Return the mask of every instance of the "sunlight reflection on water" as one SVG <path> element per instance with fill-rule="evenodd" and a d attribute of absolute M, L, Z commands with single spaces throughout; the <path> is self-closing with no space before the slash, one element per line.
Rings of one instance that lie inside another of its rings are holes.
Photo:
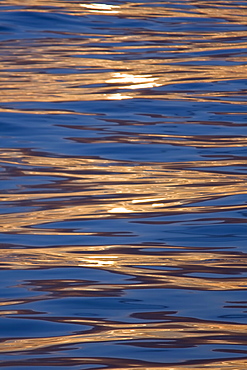
<path fill-rule="evenodd" d="M 0 225 L 1 239 L 1 277 L 0 322 L 1 326 L 0 367 L 18 370 L 30 369 L 98 369 L 181 370 L 196 369 L 245 370 L 247 365 L 246 338 L 246 215 L 246 40 L 246 3 L 239 1 L 172 1 L 132 3 L 114 1 L 107 3 L 35 0 L 30 3 L 17 0 L 3 0 L 0 9 L 0 80 L 2 92 L 0 107 L 1 139 L 0 155 L 1 191 Z"/>

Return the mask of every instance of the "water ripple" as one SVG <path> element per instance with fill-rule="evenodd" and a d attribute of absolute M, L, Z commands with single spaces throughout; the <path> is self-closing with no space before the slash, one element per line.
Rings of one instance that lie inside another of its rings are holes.
<path fill-rule="evenodd" d="M 126 2 L 113 0 L 109 3 L 35 0 L 31 3 L 15 0 L 3 0 L 0 11 L 0 84 L 2 91 L 0 107 L 0 175 L 1 290 L 0 309 L 1 336 L 0 341 L 1 367 L 18 370 L 31 369 L 94 369 L 183 370 L 196 369 L 245 370 L 247 363 L 246 340 L 246 215 L 246 60 L 246 4 L 242 1 L 198 1 Z"/>

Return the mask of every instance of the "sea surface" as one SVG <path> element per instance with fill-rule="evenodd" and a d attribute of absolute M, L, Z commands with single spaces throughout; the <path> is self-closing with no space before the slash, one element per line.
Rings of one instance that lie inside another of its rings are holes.
<path fill-rule="evenodd" d="M 0 5 L 0 233 L 0 368 L 15 370 L 89 370 L 93 369 L 130 370 L 247 370 L 247 365 L 247 117 L 247 2 L 235 0 L 216 0 L 132 1 L 112 0 L 105 2 L 54 0 L 1 0 Z"/>

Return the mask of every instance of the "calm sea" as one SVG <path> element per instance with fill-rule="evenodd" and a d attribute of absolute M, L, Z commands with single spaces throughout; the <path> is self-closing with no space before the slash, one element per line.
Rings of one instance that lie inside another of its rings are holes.
<path fill-rule="evenodd" d="M 89 370 L 93 369 L 130 370 L 247 370 L 247 196 L 247 2 L 235 0 L 112 1 L 104 2 L 53 0 L 2 0 L 0 4 L 0 192 L 1 196 L 0 221 L 0 368 L 14 370 Z"/>

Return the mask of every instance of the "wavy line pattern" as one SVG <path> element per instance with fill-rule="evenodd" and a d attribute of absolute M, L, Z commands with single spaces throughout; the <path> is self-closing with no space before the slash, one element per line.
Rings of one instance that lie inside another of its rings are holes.
<path fill-rule="evenodd" d="M 0 8 L 0 85 L 2 92 L 0 106 L 0 253 L 0 354 L 0 368 L 18 370 L 92 369 L 137 370 L 247 370 L 246 335 L 247 302 L 246 297 L 247 230 L 246 189 L 247 176 L 246 131 L 247 117 L 246 94 L 247 62 L 246 2 L 238 0 L 191 0 L 127 2 L 116 0 L 106 3 L 35 0 L 31 2 L 15 0 L 2 0 Z"/>

